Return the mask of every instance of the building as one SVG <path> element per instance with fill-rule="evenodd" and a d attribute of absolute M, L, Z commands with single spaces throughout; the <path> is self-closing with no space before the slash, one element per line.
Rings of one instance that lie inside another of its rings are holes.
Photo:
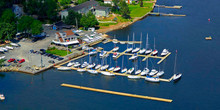
<path fill-rule="evenodd" d="M 99 6 L 99 3 L 97 1 L 91 0 L 86 2 L 85 2 L 74 7 L 72 7 L 62 11 L 61 11 L 60 15 L 61 13 L 61 19 L 64 19 L 62 18 L 68 16 L 68 11 L 71 10 L 72 10 L 79 13 L 84 14 L 89 13 L 87 12 L 92 11 L 94 14 L 95 9 L 93 9 L 97 6 Z"/>
<path fill-rule="evenodd" d="M 79 42 L 77 38 L 78 36 L 71 30 L 66 30 L 68 31 L 60 32 L 55 33 L 55 39 L 51 41 L 54 43 L 54 44 L 67 46 L 70 45 L 74 45 L 79 44 Z"/>
<path fill-rule="evenodd" d="M 101 6 L 97 6 L 96 8 L 95 6 L 95 16 L 99 17 L 102 16 L 107 17 L 108 16 L 110 12 L 110 8 L 108 7 Z"/>
<path fill-rule="evenodd" d="M 113 4 L 112 0 L 104 0 L 104 4 L 112 4 L 113 6 Z"/>

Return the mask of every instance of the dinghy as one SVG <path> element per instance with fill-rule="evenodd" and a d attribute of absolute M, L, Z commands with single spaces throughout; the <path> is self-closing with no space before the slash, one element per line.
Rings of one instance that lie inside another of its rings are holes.
<path fill-rule="evenodd" d="M 146 81 L 153 82 L 159 82 L 160 81 L 158 77 L 152 77 L 146 76 L 145 79 Z"/>
<path fill-rule="evenodd" d="M 97 54 L 97 53 L 96 49 L 94 49 L 88 53 L 90 54 L 88 55 L 93 55 Z"/>

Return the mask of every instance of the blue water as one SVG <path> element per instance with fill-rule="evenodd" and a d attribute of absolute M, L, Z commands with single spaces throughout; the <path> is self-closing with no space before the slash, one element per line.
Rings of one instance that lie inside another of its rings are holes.
<path fill-rule="evenodd" d="M 220 41 L 219 37 L 220 17 L 219 8 L 220 1 L 216 0 L 207 0 L 203 1 L 193 0 L 158 0 L 157 4 L 172 5 L 182 5 L 183 9 L 159 9 L 160 11 L 165 13 L 186 14 L 186 17 L 155 17 L 151 16 L 139 21 L 124 29 L 115 31 L 108 33 L 110 35 L 116 35 L 116 38 L 120 40 L 127 40 L 127 36 L 130 35 L 130 40 L 134 31 L 135 34 L 135 40 L 140 40 L 140 33 L 143 32 L 143 41 L 145 46 L 146 35 L 148 32 L 150 45 L 153 49 L 153 39 L 155 36 L 156 42 L 156 47 L 160 52 L 165 48 L 169 49 L 172 53 L 162 64 L 158 65 L 155 63 L 159 60 L 151 59 L 149 61 L 149 68 L 155 67 L 163 69 L 165 72 L 164 78 L 168 78 L 172 76 L 174 62 L 175 50 L 178 50 L 177 67 L 177 71 L 183 73 L 182 79 L 177 83 L 169 82 L 171 83 L 163 82 L 157 84 L 146 82 L 143 80 L 130 80 L 125 77 L 115 76 L 117 77 L 108 77 L 100 75 L 93 75 L 86 73 L 81 74 L 75 71 L 67 72 L 63 72 L 52 69 L 35 76 L 19 73 L 12 72 L 8 73 L 0 73 L 0 92 L 5 94 L 6 100 L 0 103 L 0 109 L 37 109 L 35 110 L 43 109 L 167 109 L 180 110 L 195 109 L 202 110 L 213 109 L 215 110 L 220 109 L 219 101 L 220 97 L 220 88 L 219 84 L 220 76 L 220 62 L 219 58 L 220 54 Z M 157 97 L 173 99 L 173 103 L 168 103 L 120 96 L 93 92 L 69 88 L 61 87 L 60 83 L 67 83 L 97 88 L 117 91 Z M 144 69 L 146 62 L 140 62 L 141 58 L 138 62 L 127 61 L 128 57 L 126 55 L 125 58 L 124 65 L 128 68 L 138 64 L 137 68 Z M 111 42 L 105 45 L 101 44 L 97 46 L 103 46 L 105 50 L 111 50 L 114 46 Z M 122 58 L 121 56 L 117 61 L 117 63 L 111 59 L 113 66 L 117 65 L 121 66 Z M 204 37 L 209 35 L 213 36 L 213 41 L 208 41 L 204 40 Z M 126 45 L 120 45 L 120 51 L 126 50 Z M 93 57 L 92 60 L 97 62 L 101 62 L 101 60 Z M 109 65 L 110 57 L 107 59 Z M 83 59 L 88 60 L 88 56 Z M 210 18 L 210 23 L 208 20 Z"/>

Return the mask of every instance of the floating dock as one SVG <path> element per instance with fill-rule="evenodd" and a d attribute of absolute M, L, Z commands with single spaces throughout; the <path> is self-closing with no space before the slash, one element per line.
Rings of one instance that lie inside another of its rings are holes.
<path fill-rule="evenodd" d="M 150 100 L 161 101 L 165 102 L 169 102 L 169 103 L 173 101 L 170 99 L 159 98 L 155 97 L 147 96 L 132 94 L 120 92 L 113 91 L 100 89 L 86 87 L 75 85 L 67 84 L 63 83 L 62 85 L 61 83 L 61 86 L 73 88 L 85 90 L 98 92 L 110 94 L 125 96 L 144 99 Z"/>
<path fill-rule="evenodd" d="M 155 7 L 166 8 L 181 9 L 183 7 L 181 6 L 171 6 L 159 5 L 155 5 Z"/>
<path fill-rule="evenodd" d="M 106 41 L 103 41 L 103 45 L 104 44 L 111 42 L 118 42 L 119 43 L 124 42 L 126 44 L 130 43 L 137 44 L 141 44 L 143 42 L 141 41 L 120 41 L 116 39 L 106 39 Z"/>

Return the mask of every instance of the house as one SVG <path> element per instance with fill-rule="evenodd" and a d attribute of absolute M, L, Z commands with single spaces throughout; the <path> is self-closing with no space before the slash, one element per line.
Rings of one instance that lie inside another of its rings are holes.
<path fill-rule="evenodd" d="M 104 0 L 104 4 L 113 4 L 112 0 Z"/>
<path fill-rule="evenodd" d="M 60 32 L 56 32 L 55 35 L 55 39 L 51 41 L 54 43 L 54 44 L 67 46 L 68 45 L 72 45 L 79 44 L 79 42 L 77 38 L 78 36 L 71 30 L 66 30 L 68 31 Z"/>
<path fill-rule="evenodd" d="M 12 9 L 12 10 L 14 13 L 16 17 L 21 17 L 23 15 L 23 11 L 22 7 L 16 4 L 13 4 Z"/>
<path fill-rule="evenodd" d="M 68 11 L 71 10 L 72 10 L 79 13 L 84 14 L 88 13 L 90 11 L 94 12 L 94 8 L 97 6 L 99 6 L 99 3 L 97 1 L 91 0 L 86 2 L 85 2 L 74 7 L 72 7 L 62 11 L 61 11 L 60 15 L 61 13 L 61 19 L 64 19 L 62 18 L 68 16 Z"/>
<path fill-rule="evenodd" d="M 95 6 L 95 16 L 99 17 L 102 16 L 107 17 L 108 16 L 110 12 L 110 8 L 108 7 L 101 6 L 97 6 L 96 8 Z"/>

